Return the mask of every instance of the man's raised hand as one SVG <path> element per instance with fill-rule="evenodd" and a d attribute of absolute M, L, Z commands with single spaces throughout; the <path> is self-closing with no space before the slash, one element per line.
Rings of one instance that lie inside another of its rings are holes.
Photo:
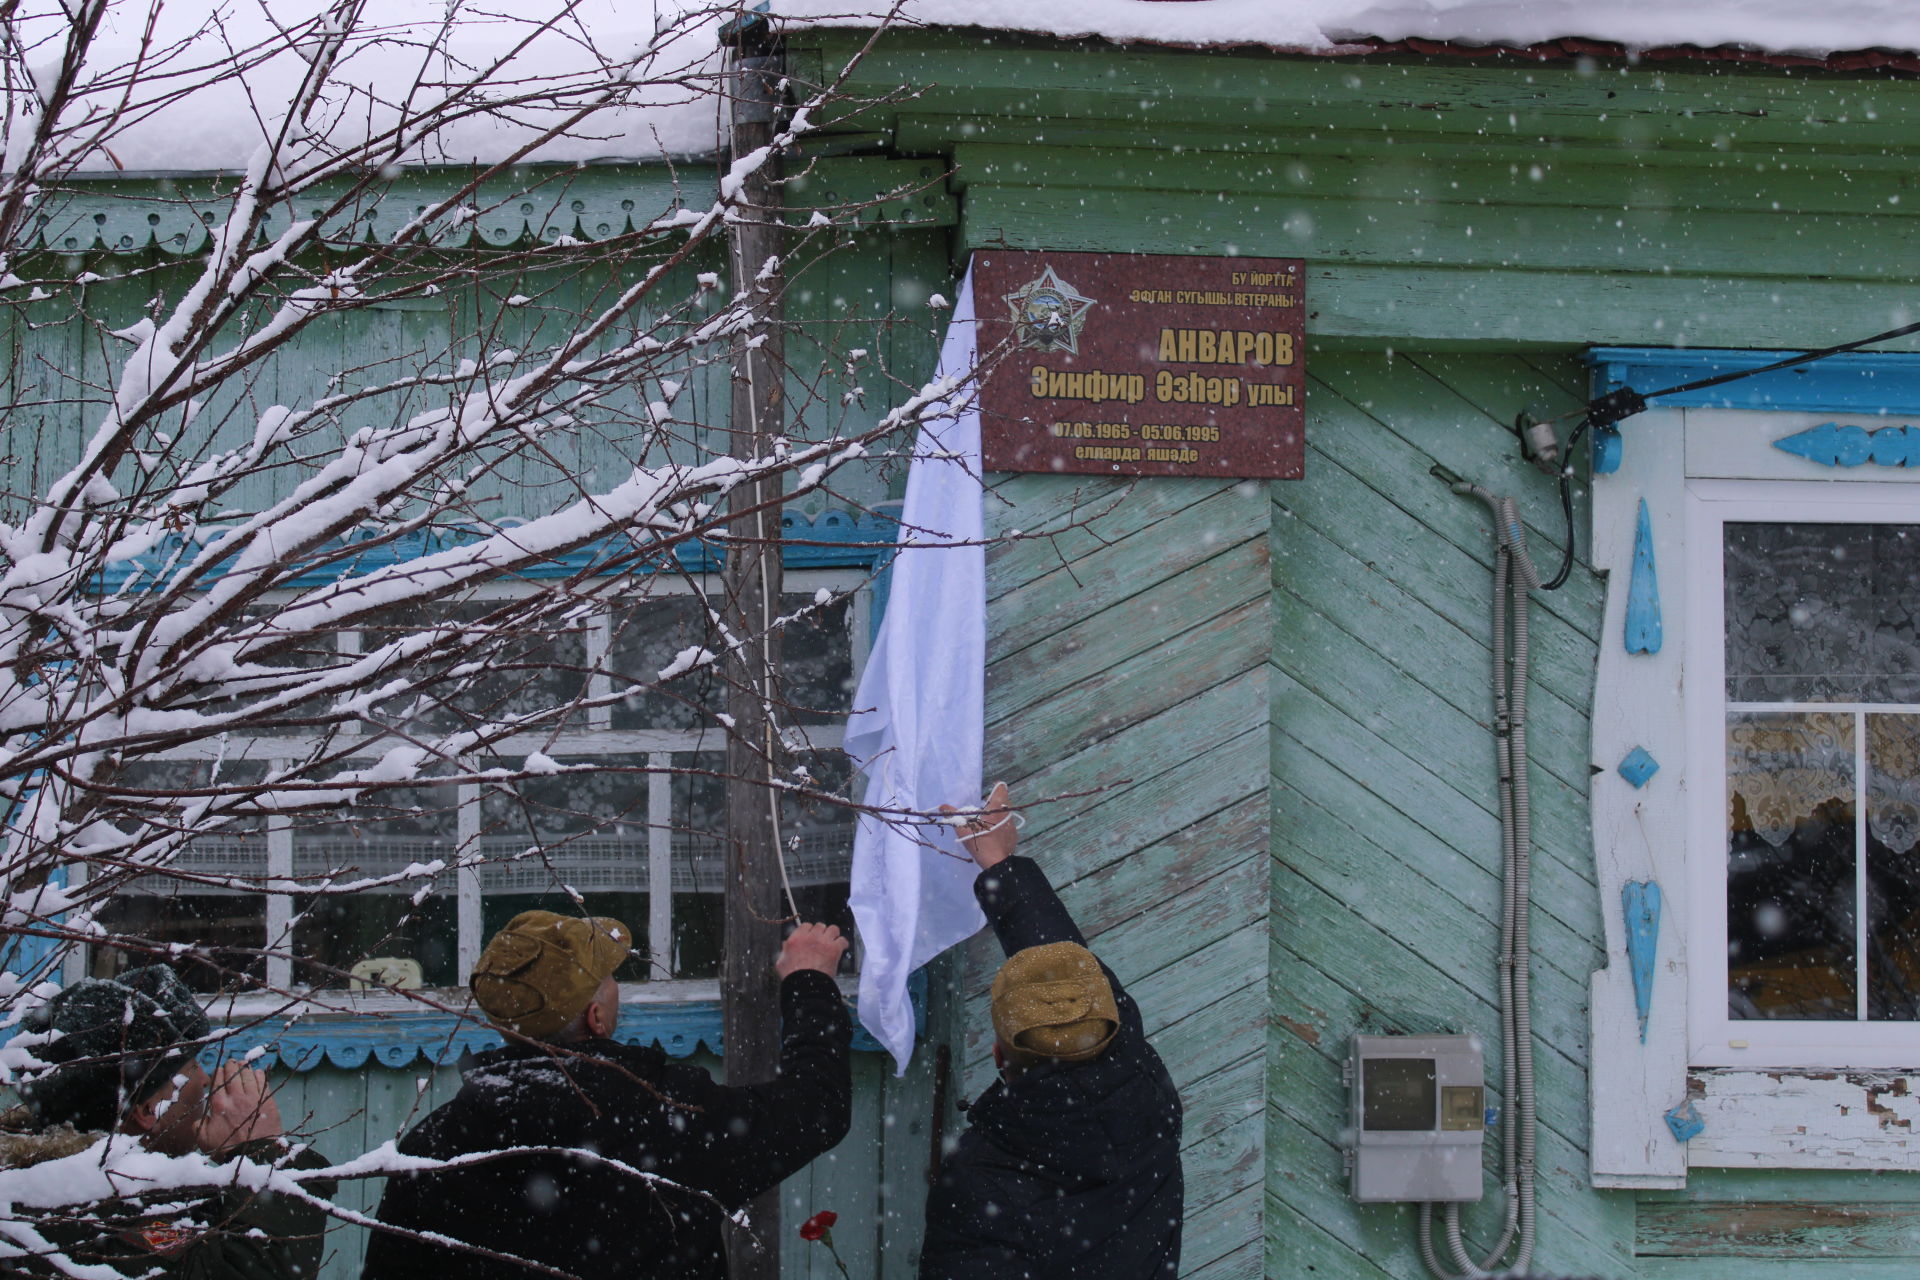
<path fill-rule="evenodd" d="M 786 939 L 775 965 L 776 973 L 781 979 L 798 970 L 813 970 L 831 977 L 837 972 L 839 963 L 849 944 L 837 926 L 802 923 Z"/>
<path fill-rule="evenodd" d="M 282 1123 L 278 1107 L 264 1072 L 230 1061 L 218 1067 L 207 1087 L 204 1113 L 196 1129 L 201 1149 L 217 1155 L 249 1142 L 281 1136 Z"/>
<path fill-rule="evenodd" d="M 1018 836 L 1017 816 L 1010 807 L 1008 787 L 1002 782 L 995 784 L 983 808 L 963 811 L 949 805 L 940 805 L 941 813 L 951 815 L 961 843 L 983 870 L 997 865 L 1015 852 Z"/>

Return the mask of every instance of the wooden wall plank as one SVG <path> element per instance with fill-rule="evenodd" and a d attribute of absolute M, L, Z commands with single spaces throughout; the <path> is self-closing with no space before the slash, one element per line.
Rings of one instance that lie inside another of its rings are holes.
<path fill-rule="evenodd" d="M 1197 1267 L 1185 1270 L 1183 1274 L 1191 1280 L 1254 1280 L 1262 1275 L 1264 1259 L 1260 1241 L 1252 1240 L 1226 1255 L 1211 1260 Z"/>
<path fill-rule="evenodd" d="M 987 594 L 991 612 L 1006 612 L 1005 621 L 1024 620 L 1018 607 L 993 608 L 1004 594 L 1072 566 L 1077 573 L 1081 561 L 1096 557 L 1113 544 L 1188 509 L 1234 491 L 1235 483 L 1210 479 L 1158 479 L 1152 484 L 1117 482 L 1098 477 L 1065 477 L 1027 475 L 991 479 L 984 509 L 985 520 L 997 535 L 1022 534 L 995 542 L 987 550 L 988 577 Z M 995 658 L 1012 651 L 1015 646 L 994 649 Z M 1075 610 L 1076 617 L 1091 611 Z"/>
<path fill-rule="evenodd" d="M 1265 1247 L 1267 1274 L 1274 1277 L 1320 1274 L 1364 1280 L 1414 1280 L 1425 1273 L 1416 1249 L 1412 1220 L 1404 1205 L 1355 1205 L 1349 1198 L 1339 1148 L 1282 1108 L 1270 1106 L 1268 1137 L 1270 1171 L 1265 1201 L 1268 1220 Z"/>
<path fill-rule="evenodd" d="M 1293 529 L 1284 565 L 1276 567 L 1275 623 L 1278 634 L 1274 660 L 1286 670 L 1314 660 L 1314 644 L 1365 645 L 1399 673 L 1419 695 L 1436 697 L 1482 726 L 1492 721 L 1491 656 L 1484 634 L 1468 634 L 1343 553 L 1315 530 Z M 1585 785 L 1589 753 L 1584 747 L 1589 723 L 1584 699 L 1573 703 L 1536 684 L 1530 691 L 1528 714 L 1534 758 L 1541 767 L 1579 788 Z M 1302 619 L 1297 630 L 1289 625 L 1296 615 Z"/>
<path fill-rule="evenodd" d="M 1522 461 L 1514 417 L 1523 410 L 1548 416 L 1573 412 L 1585 406 L 1584 371 L 1570 359 L 1541 354 L 1531 363 L 1516 355 L 1354 353 L 1318 363 L 1315 404 L 1342 414 L 1344 430 L 1323 441 L 1342 466 L 1373 485 L 1388 485 L 1393 498 L 1485 564 L 1494 558 L 1490 515 L 1479 501 L 1455 493 L 1430 472 L 1436 462 L 1514 499 L 1528 530 L 1528 542 L 1545 578 L 1550 578 L 1564 551 L 1568 527 L 1556 480 Z M 1600 584 L 1584 579 L 1538 598 L 1538 605 L 1576 626 L 1592 626 Z M 1586 476 L 1574 476 L 1575 542 L 1582 542 L 1590 494 Z M 1581 389 L 1572 392 L 1539 372 L 1544 364 Z M 1562 438 L 1572 429 L 1570 421 L 1557 427 Z M 1461 502 L 1471 519 L 1460 523 Z"/>
<path fill-rule="evenodd" d="M 1266 595 L 1264 571 L 1268 556 L 1264 536 L 1253 536 L 1188 572 L 1160 581 L 1117 605 L 1118 619 L 1109 611 L 1083 618 L 1041 641 L 993 662 L 988 683 L 986 721 L 992 727 L 1012 717 L 1029 718 L 1033 699 L 1095 677 L 1122 661 L 1181 640 L 1189 627 Z"/>
<path fill-rule="evenodd" d="M 1189 1213 L 1184 1223 L 1182 1245 L 1182 1275 L 1193 1274 L 1212 1262 L 1244 1248 L 1260 1239 L 1262 1229 L 1261 1188 L 1256 1184 L 1196 1212 Z"/>
<path fill-rule="evenodd" d="M 1259 1050 L 1264 1039 L 1267 1021 L 1267 994 L 1259 984 L 1250 984 L 1239 989 L 1222 992 L 1201 1008 L 1162 1009 L 1157 1006 L 1141 1006 L 1149 1035 L 1173 1079 L 1182 1086 L 1208 1079 Z"/>
<path fill-rule="evenodd" d="M 1140 142 L 1177 134 L 1207 149 L 1284 155 L 1314 134 L 1319 151 L 1422 154 L 1430 146 L 1515 146 L 1500 159 L 1552 160 L 1567 145 L 1590 164 L 1619 170 L 1623 189 L 1635 164 L 1745 168 L 1761 157 L 1795 164 L 1803 154 L 1883 153 L 1920 108 L 1901 84 L 1853 75 L 1784 75 L 1772 68 L 1674 63 L 1533 64 L 1521 76 L 1499 63 L 1406 57 L 1369 64 L 1349 60 L 1264 54 L 1243 57 L 1141 46 L 1122 48 L 1004 35 L 988 43 L 965 32 L 917 34 L 882 43 L 860 66 L 854 83 L 878 98 L 901 83 L 923 86 L 899 111 L 927 125 L 911 139 L 922 147 L 955 139 L 1032 142 L 1034 112 L 1044 111 L 1049 143 L 1075 142 L 1103 122 L 1112 137 Z M 858 49 L 857 33 L 820 32 L 806 39 L 826 59 Z M 852 124 L 869 131 L 891 122 L 866 107 Z"/>
<path fill-rule="evenodd" d="M 1315 1055 L 1299 1052 L 1279 1058 L 1282 1070 L 1269 1076 L 1269 1094 L 1297 1127 L 1296 1151 L 1277 1145 L 1273 1129 L 1269 1128 L 1270 1191 L 1343 1236 L 1360 1237 L 1366 1223 L 1397 1212 L 1407 1258 L 1417 1258 L 1410 1206 L 1358 1206 L 1348 1198 L 1337 1126 L 1321 1129 L 1324 1118 L 1346 1115 L 1346 1092 L 1339 1088 L 1339 1062 L 1346 1039 L 1342 1035 L 1337 1056 L 1315 1061 Z M 1535 1269 L 1551 1274 L 1631 1275 L 1631 1205 L 1629 1197 L 1596 1195 L 1587 1183 L 1585 1149 L 1571 1145 L 1544 1123 L 1539 1134 L 1538 1205 L 1541 1241 Z M 1464 1234 L 1478 1252 L 1491 1247 L 1504 1213 L 1498 1195 L 1499 1143 L 1491 1131 L 1485 1154 L 1489 1190 L 1486 1198 L 1465 1214 Z M 1390 1259 L 1401 1246 L 1384 1227 L 1369 1243 L 1366 1255 L 1377 1260 Z M 1272 1169 L 1318 1169 L 1318 1180 L 1305 1176 L 1284 1186 L 1274 1185 Z M 1550 1068 L 1542 1072 L 1542 1089 L 1565 1087 L 1553 1081 Z M 1334 1092 L 1326 1092 L 1326 1079 L 1333 1081 Z"/>
<path fill-rule="evenodd" d="M 1080 475 L 1068 478 L 1045 473 L 991 473 L 983 477 L 985 495 L 983 511 L 987 523 L 1003 531 L 1017 530 L 1037 540 L 1113 517 L 1123 504 L 1162 486 L 1129 476 Z M 1224 481 L 1173 479 L 1173 488 L 1159 498 L 1174 505 L 1163 507 L 1163 514 L 1223 489 Z M 997 567 L 1003 558 L 1015 554 L 1016 541 L 999 541 L 985 550 L 990 571 L 989 601 L 1007 589 L 991 579 L 1002 576 Z M 1010 568 L 1004 579 L 1010 586 L 1058 566 L 1060 559 L 1034 561 L 1040 568 L 1017 573 Z"/>
<path fill-rule="evenodd" d="M 1022 846 L 1044 866 L 1096 949 L 1127 985 L 1189 1108 L 1183 1155 L 1189 1185 L 1188 1270 L 1246 1251 L 1258 1238 L 1265 1127 L 1260 1111 L 1265 1030 L 1267 803 L 1264 759 L 1270 642 L 1266 485 L 1178 481 L 1118 486 L 1071 477 L 1025 476 L 993 481 L 989 528 L 1039 528 L 1103 501 L 1109 506 L 1091 528 L 998 549 L 989 555 L 989 776 L 1014 778 L 1027 798 L 1087 793 L 1058 804 L 1029 804 Z M 991 1076 L 985 991 L 1000 956 L 989 942 L 975 941 L 958 970 L 956 1055 L 962 1092 L 976 1092 Z"/>
<path fill-rule="evenodd" d="M 1396 637 L 1397 625 L 1358 635 L 1342 630 L 1291 592 L 1280 589 L 1273 598 L 1275 664 L 1340 705 L 1352 708 L 1368 727 L 1398 741 L 1423 742 L 1422 753 L 1453 766 L 1446 775 L 1474 795 L 1486 795 L 1495 786 L 1490 654 L 1467 636 L 1438 651 L 1423 650 L 1415 637 Z M 1545 695 L 1528 700 L 1529 751 L 1536 790 L 1546 790 L 1546 777 L 1560 784 L 1566 803 L 1581 804 L 1588 779 L 1587 716 L 1561 700 Z M 1433 727 L 1426 738 L 1403 736 L 1406 725 L 1415 722 Z M 1340 662 L 1314 660 L 1344 650 Z"/>
<path fill-rule="evenodd" d="M 802 1241 L 797 1234 L 798 1225 L 820 1210 L 833 1210 L 841 1216 L 834 1229 L 834 1242 L 851 1273 L 864 1277 L 878 1274 L 882 1205 L 885 1078 L 888 1067 L 877 1054 L 854 1055 L 855 1102 L 851 1129 L 843 1141 L 784 1182 L 781 1189 L 780 1251 L 782 1280 L 837 1280 L 839 1273 L 824 1245 Z"/>
<path fill-rule="evenodd" d="M 1635 1275 L 1640 1280 L 1910 1280 L 1915 1264 L 1909 1259 L 1836 1258 L 1831 1260 L 1740 1258 L 1715 1259 L 1650 1257 L 1637 1260 Z"/>
<path fill-rule="evenodd" d="M 1635 1255 L 1690 1258 L 1703 1257 L 1842 1259 L 1920 1259 L 1920 1209 L 1908 1204 L 1715 1201 L 1646 1202 L 1637 1207 Z"/>
<path fill-rule="evenodd" d="M 1286 772 L 1274 775 L 1276 831 L 1313 853 L 1292 864 L 1341 900 L 1352 900 L 1370 891 L 1384 869 L 1409 879 L 1409 891 L 1421 894 L 1428 909 L 1470 911 L 1497 925 L 1501 858 L 1497 829 L 1448 833 L 1444 839 L 1399 811 L 1385 811 L 1364 785 L 1315 752 L 1318 740 L 1289 738 L 1284 745 Z M 1582 993 L 1601 955 L 1592 931 L 1598 912 L 1591 885 L 1572 876 L 1544 876 L 1532 918 L 1536 939 L 1536 968 L 1560 975 Z"/>
<path fill-rule="evenodd" d="M 1687 1201 L 1804 1201 L 1818 1203 L 1920 1203 L 1920 1172 L 1887 1170 L 1765 1170 L 1709 1168 L 1690 1170 L 1687 1187 L 1672 1189 L 1650 1189 L 1636 1193 L 1640 1203 Z"/>
<path fill-rule="evenodd" d="M 310 1142 L 317 1151 L 331 1160 L 344 1160 L 365 1151 L 365 1085 L 357 1073 L 322 1066 L 300 1076 L 300 1104 L 309 1121 Z M 342 1223 L 328 1230 L 324 1280 L 344 1280 L 357 1276 L 365 1247 L 365 1229 Z M 335 1199 L 342 1207 L 368 1214 L 377 1204 L 383 1180 L 369 1179 L 342 1184 Z"/>
<path fill-rule="evenodd" d="M 1264 1056 L 1257 1051 L 1199 1079 L 1188 1077 L 1180 1081 L 1183 1106 L 1183 1142 L 1190 1145 L 1206 1141 L 1239 1125 L 1248 1118 L 1265 1116 L 1265 1081 Z"/>
<path fill-rule="evenodd" d="M 1219 850 L 1206 878 L 1187 882 L 1159 881 L 1158 890 L 1166 895 L 1162 901 L 1088 936 L 1089 942 L 1114 953 L 1112 965 L 1124 983 L 1130 984 L 1184 960 L 1211 943 L 1249 924 L 1248 903 L 1266 891 L 1266 867 L 1259 850 Z M 1126 890 L 1114 887 L 1120 872 L 1132 872 L 1135 862 L 1160 863 L 1160 858 L 1137 854 L 1069 887 L 1061 896 L 1071 911 L 1082 902 L 1100 904 L 1081 909 L 1092 918 L 1104 918 L 1110 909 L 1100 899 L 1110 892 L 1117 897 Z M 1221 868 L 1218 864 L 1238 852 L 1240 861 Z M 1150 878 L 1151 870 L 1133 873 L 1128 879 Z"/>
<path fill-rule="evenodd" d="M 1345 1240 L 1333 1235 L 1322 1225 L 1303 1215 L 1291 1206 L 1269 1194 L 1264 1206 L 1268 1221 L 1268 1234 L 1262 1253 L 1263 1276 L 1303 1275 L 1350 1276 L 1360 1280 L 1382 1280 L 1392 1274 L 1361 1252 L 1358 1242 Z"/>
<path fill-rule="evenodd" d="M 1499 848 L 1498 816 L 1433 777 L 1426 763 L 1405 754 L 1392 742 L 1366 731 L 1331 703 L 1281 676 L 1275 678 L 1275 717 L 1286 729 L 1272 738 L 1274 776 L 1291 776 L 1294 769 L 1321 776 L 1343 772 L 1355 783 L 1312 793 L 1317 801 L 1354 821 L 1392 830 L 1415 826 L 1442 849 L 1473 859 L 1479 851 Z M 1587 931 L 1598 912 L 1590 862 L 1578 862 L 1568 856 L 1535 857 L 1536 904 L 1598 944 L 1598 930 Z M 1433 873 L 1445 876 L 1454 863 L 1443 854 Z M 1355 788 L 1378 797 L 1373 806 Z"/>
<path fill-rule="evenodd" d="M 1275 867 L 1276 934 L 1287 970 L 1300 976 L 1286 994 L 1275 993 L 1276 1015 L 1296 999 L 1294 992 L 1313 990 L 1360 1014 L 1360 1021 L 1329 1021 L 1316 1047 L 1342 1057 L 1348 1035 L 1383 1025 L 1401 1033 L 1476 1032 L 1483 1034 L 1490 1078 L 1500 1069 L 1498 1005 L 1492 977 L 1478 971 L 1494 969 L 1498 932 L 1480 928 L 1458 930 L 1471 936 L 1465 944 L 1438 943 L 1432 935 L 1447 931 L 1451 922 L 1443 918 L 1416 924 L 1409 920 L 1388 935 L 1353 917 L 1343 905 L 1285 866 Z M 1563 1076 L 1584 1074 L 1583 1041 L 1568 1041 L 1566 1027 L 1580 1022 L 1581 1008 L 1550 1010 L 1542 1000 L 1535 1022 L 1536 1071 L 1544 1076 L 1557 1072 Z M 1541 1124 L 1557 1128 L 1570 1142 L 1584 1149 L 1587 1121 L 1577 1099 L 1541 1097 Z M 1327 974 L 1348 996 L 1327 991 L 1307 968 Z"/>
<path fill-rule="evenodd" d="M 1234 486 L 1157 519 L 1147 520 L 1156 503 L 1133 496 L 1099 527 L 1111 545 L 1021 582 L 989 602 L 987 633 L 989 664 L 1140 592 L 1144 587 L 1203 563 L 1264 528 L 1264 494 L 1256 493 L 1260 486 Z M 1002 581 L 998 566 L 989 565 L 989 585 Z"/>
<path fill-rule="evenodd" d="M 1221 615 L 1188 625 L 1176 650 L 1144 652 L 1041 698 L 990 728 L 988 750 L 994 757 L 1037 764 L 1083 751 L 1264 664 L 1270 642 L 1266 625 L 1270 602 L 1262 596 Z M 1128 602 L 1100 614 L 1101 621 L 1117 632 L 1130 628 L 1135 612 Z M 998 668 L 988 671 L 989 687 L 1005 683 Z M 1043 684 L 1041 680 L 1028 680 L 1029 687 Z"/>
<path fill-rule="evenodd" d="M 1310 484 L 1274 487 L 1273 947 L 1271 990 L 1268 1270 L 1291 1274 L 1311 1255 L 1340 1275 L 1422 1276 L 1410 1209 L 1351 1204 L 1337 1146 L 1349 1106 L 1338 1068 L 1354 1031 L 1478 1031 L 1489 1044 L 1489 1075 L 1499 1073 L 1497 948 L 1500 861 L 1488 685 L 1492 542 L 1489 512 L 1421 479 L 1434 461 L 1522 496 L 1525 518 L 1550 525 L 1533 543 L 1537 558 L 1557 568 L 1560 512 L 1552 484 L 1514 466 L 1512 433 L 1495 415 L 1507 400 L 1565 400 L 1565 386 L 1513 357 L 1369 357 L 1322 358 L 1309 399 Z M 1540 1104 L 1541 1271 L 1631 1273 L 1631 1199 L 1596 1195 L 1586 1181 L 1586 987 L 1599 931 L 1586 822 L 1586 739 L 1599 594 L 1577 575 L 1568 590 L 1533 606 L 1536 688 L 1530 706 L 1535 818 L 1535 1055 Z M 1467 1213 L 1469 1238 L 1484 1249 L 1499 1223 L 1497 1195 Z M 1299 1230 L 1300 1221 L 1324 1227 L 1336 1245 Z M 1485 1149 L 1490 1171 L 1498 1169 L 1498 1129 Z"/>
<path fill-rule="evenodd" d="M 1253 237 L 1242 251 L 1362 265 L 1397 264 L 1416 259 L 1434 268 L 1512 268 L 1574 272 L 1610 272 L 1649 261 L 1684 261 L 1688 272 L 1789 280 L 1821 275 L 1847 280 L 1892 282 L 1920 267 L 1920 256 L 1901 242 L 1910 219 L 1863 215 L 1847 219 L 1859 238 L 1846 244 L 1824 237 L 1807 237 L 1800 222 L 1766 211 L 1692 211 L 1624 206 L 1481 206 L 1465 217 L 1456 207 L 1425 201 L 1249 191 L 1224 209 L 1218 190 L 1166 190 L 1112 189 L 1051 178 L 1044 187 L 975 183 L 968 187 L 965 224 L 1027 229 L 1042 220 L 1052 223 L 1051 248 L 1080 249 L 1116 243 L 1116 229 L 1149 220 L 1217 237 L 1223 213 Z M 1058 217 L 1063 204 L 1075 210 L 1072 220 Z"/>
<path fill-rule="evenodd" d="M 1381 503 L 1378 492 L 1310 447 L 1308 466 L 1316 467 L 1314 484 L 1279 495 L 1279 519 L 1300 519 L 1343 548 L 1355 560 L 1433 610 L 1468 635 L 1485 635 L 1489 627 L 1493 547 L 1492 524 L 1486 508 L 1441 490 L 1451 504 L 1448 537 L 1438 536 L 1434 527 L 1396 505 Z M 1540 681 L 1568 701 L 1581 702 L 1578 678 L 1598 631 L 1596 618 L 1571 622 L 1547 608 L 1537 610 L 1531 640 Z M 1283 538 L 1275 551 L 1276 574 L 1281 572 L 1291 546 Z M 1456 544 L 1453 537 L 1486 544 L 1469 550 Z"/>
<path fill-rule="evenodd" d="M 1429 471 L 1435 462 L 1517 501 L 1540 563 L 1557 564 L 1565 530 L 1556 486 L 1529 467 L 1520 466 L 1509 435 L 1483 412 L 1461 400 L 1407 359 L 1354 355 L 1320 361 L 1311 376 L 1307 402 L 1316 421 L 1325 418 L 1326 428 L 1308 436 L 1338 467 L 1375 493 L 1367 506 L 1408 516 L 1422 535 L 1423 551 L 1437 539 L 1489 571 L 1498 555 L 1490 513 L 1481 501 L 1457 494 Z M 1536 611 L 1592 636 L 1598 627 L 1601 589 L 1590 576 L 1581 576 L 1555 592 L 1536 595 Z M 1490 585 L 1470 571 L 1459 576 L 1458 599 L 1479 603 L 1490 601 Z M 1277 493 L 1279 501 L 1318 495 L 1319 483 Z M 1459 364 L 1470 369 L 1496 363 L 1487 356 L 1461 357 Z M 1342 508 L 1355 517 L 1368 508 Z"/>
<path fill-rule="evenodd" d="M 1312 783 L 1301 764 L 1326 764 L 1305 750 L 1293 756 L 1292 782 L 1273 780 L 1279 831 L 1275 837 L 1275 855 L 1335 901 L 1355 904 L 1361 918 L 1378 927 L 1389 927 L 1409 913 L 1453 921 L 1479 931 L 1500 928 L 1500 867 L 1483 867 L 1499 855 L 1470 858 L 1449 848 L 1431 861 L 1424 855 L 1438 853 L 1438 842 L 1416 828 L 1405 841 L 1368 839 L 1373 822 L 1357 826 L 1318 805 L 1293 786 Z M 1538 909 L 1534 914 L 1534 991 L 1540 1002 L 1581 1007 L 1597 953 L 1591 936 L 1581 934 L 1548 913 Z M 1583 1020 L 1576 1017 L 1560 1031 L 1582 1030 L 1573 1046 L 1584 1046 Z M 1448 874 L 1449 864 L 1466 864 Z"/>
<path fill-rule="evenodd" d="M 877 1261 L 874 1280 L 915 1280 L 924 1228 L 925 1202 L 939 1117 L 934 1116 L 935 1055 L 932 1046 L 923 1042 L 903 1076 L 893 1076 L 891 1062 L 878 1055 L 867 1055 L 880 1078 L 878 1094 L 881 1154 L 879 1194 L 880 1208 L 876 1243 Z"/>
<path fill-rule="evenodd" d="M 976 184 L 1044 187 L 1053 183 L 1146 192 L 1174 190 L 1392 201 L 1415 200 L 1438 206 L 1477 206 L 1654 209 L 1677 206 L 1701 210 L 1852 214 L 1872 206 L 1881 217 L 1913 216 L 1912 206 L 1885 199 L 1902 191 L 1898 172 L 1828 156 L 1783 154 L 1762 181 L 1747 161 L 1693 154 L 1664 163 L 1643 153 L 1623 168 L 1619 156 L 1592 152 L 1542 154 L 1538 147 L 1431 142 L 1417 149 L 1370 145 L 1352 137 L 1318 147 L 1301 137 L 1288 152 L 1229 153 L 1197 147 L 1171 152 L 1167 147 L 1082 145 L 1069 148 L 1034 144 L 1031 138 L 1019 142 L 956 143 L 953 185 L 964 190 Z"/>
<path fill-rule="evenodd" d="M 1430 795 L 1437 806 L 1454 802 L 1443 793 L 1453 791 L 1488 815 L 1498 817 L 1497 789 L 1485 738 L 1490 735 L 1469 718 L 1397 681 L 1393 669 L 1368 651 L 1351 653 L 1343 664 L 1323 664 L 1301 669 L 1299 686 L 1283 675 L 1284 690 L 1274 696 L 1277 714 L 1294 710 L 1296 687 L 1332 706 L 1366 717 L 1365 728 L 1383 742 L 1406 744 L 1419 753 L 1412 761 L 1419 771 L 1404 789 Z M 1580 881 L 1590 879 L 1591 853 L 1583 846 L 1587 841 L 1585 788 L 1573 786 L 1535 766 L 1529 772 L 1537 862 L 1555 864 Z"/>
<path fill-rule="evenodd" d="M 1264 1177 L 1265 1116 L 1257 1113 L 1229 1127 L 1192 1139 L 1182 1149 L 1186 1214 L 1191 1218 L 1203 1214 L 1207 1209 L 1261 1183 Z"/>
<path fill-rule="evenodd" d="M 1128 739 L 1106 740 L 1028 778 L 1027 794 L 1078 797 L 1029 811 L 1030 849 L 1064 881 L 1086 875 L 1264 787 L 1265 761 L 1248 758 L 1264 746 L 1265 676 L 1255 670 L 1163 714 L 1146 751 L 1131 751 Z M 1002 776 L 1012 771 L 989 766 L 989 775 Z"/>
<path fill-rule="evenodd" d="M 1124 859 L 1061 887 L 1061 895 L 1089 940 L 1098 938 L 1117 925 L 1157 909 L 1171 894 L 1202 885 L 1213 876 L 1231 873 L 1245 864 L 1242 855 L 1257 857 L 1265 853 L 1268 840 L 1268 811 L 1265 797 L 1256 793 L 1199 818 L 1164 839 L 1137 850 Z"/>

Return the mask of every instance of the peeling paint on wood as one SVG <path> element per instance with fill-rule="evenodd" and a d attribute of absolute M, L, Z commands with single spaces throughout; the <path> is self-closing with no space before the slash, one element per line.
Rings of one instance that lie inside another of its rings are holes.
<path fill-rule="evenodd" d="M 1912 1076 L 1896 1072 L 1797 1072 L 1698 1069 L 1689 1076 L 1689 1095 L 1706 1122 L 1706 1131 L 1688 1145 L 1688 1161 L 1693 1166 L 1853 1169 L 1912 1169 L 1920 1149 L 1912 1124 L 1920 1112 L 1920 1097 L 1914 1093 Z"/>

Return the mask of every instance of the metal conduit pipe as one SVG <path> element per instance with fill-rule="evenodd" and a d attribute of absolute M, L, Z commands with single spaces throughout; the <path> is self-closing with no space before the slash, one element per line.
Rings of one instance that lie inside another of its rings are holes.
<path fill-rule="evenodd" d="M 1433 1204 L 1422 1204 L 1418 1218 L 1422 1261 L 1438 1280 L 1480 1280 L 1493 1275 L 1525 1273 L 1530 1264 L 1537 1236 L 1535 1173 L 1537 1153 L 1537 1112 L 1532 1050 L 1530 972 L 1531 820 L 1526 729 L 1530 652 L 1528 594 L 1542 585 L 1526 546 L 1525 530 L 1514 500 L 1449 475 L 1444 475 L 1454 492 L 1486 502 L 1494 518 L 1498 541 L 1492 611 L 1492 656 L 1496 750 L 1502 835 L 1503 900 L 1499 971 L 1503 1057 L 1511 1114 L 1502 1128 L 1503 1184 L 1506 1212 L 1502 1232 L 1483 1262 L 1475 1263 L 1462 1237 L 1459 1204 L 1447 1203 L 1443 1231 L 1452 1268 L 1445 1266 L 1433 1247 Z"/>

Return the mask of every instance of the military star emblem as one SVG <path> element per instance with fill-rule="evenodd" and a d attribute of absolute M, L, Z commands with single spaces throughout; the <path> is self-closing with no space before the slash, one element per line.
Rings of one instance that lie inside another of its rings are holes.
<path fill-rule="evenodd" d="M 1078 355 L 1078 341 L 1085 323 L 1086 314 L 1095 304 L 1093 300 L 1080 294 L 1049 266 L 1041 276 L 1018 289 L 1003 296 L 1008 305 L 1017 340 L 1022 347 L 1046 351 L 1062 351 Z"/>

